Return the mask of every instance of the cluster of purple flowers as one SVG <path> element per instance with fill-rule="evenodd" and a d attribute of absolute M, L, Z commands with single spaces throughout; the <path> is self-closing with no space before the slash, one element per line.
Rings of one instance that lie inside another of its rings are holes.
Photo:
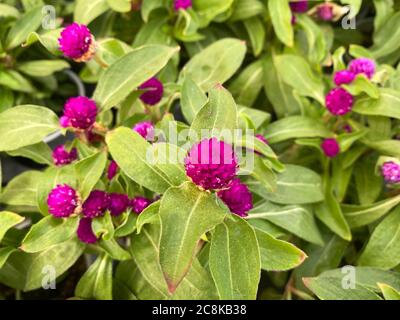
<path fill-rule="evenodd" d="M 381 172 L 384 179 L 388 184 L 396 184 L 400 183 L 400 164 L 392 161 L 389 161 L 384 163 L 381 167 Z"/>
<path fill-rule="evenodd" d="M 248 211 L 253 208 L 252 199 L 252 195 L 246 185 L 241 183 L 239 179 L 236 178 L 238 167 L 237 157 L 231 145 L 215 138 L 205 139 L 195 145 L 190 149 L 184 162 L 187 176 L 198 186 L 203 190 L 215 190 L 220 199 L 227 205 L 231 212 L 243 217 L 246 216 Z"/>
<path fill-rule="evenodd" d="M 97 241 L 97 237 L 93 232 L 91 225 L 93 219 L 104 215 L 108 209 L 112 216 L 118 216 L 129 209 L 139 215 L 152 201 L 146 198 L 140 196 L 130 199 L 126 194 L 110 193 L 100 190 L 93 190 L 83 204 L 76 190 L 67 184 L 62 185 L 58 185 L 48 194 L 47 202 L 50 214 L 57 218 L 66 218 L 75 215 L 82 214 L 77 233 L 80 240 L 86 243 L 93 243 Z"/>

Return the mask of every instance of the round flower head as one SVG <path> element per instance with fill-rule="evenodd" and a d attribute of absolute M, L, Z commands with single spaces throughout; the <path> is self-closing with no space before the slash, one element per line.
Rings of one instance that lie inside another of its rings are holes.
<path fill-rule="evenodd" d="M 180 10 L 181 9 L 185 10 L 191 7 L 192 7 L 192 0 L 174 0 L 174 7 L 176 11 Z"/>
<path fill-rule="evenodd" d="M 321 145 L 321 147 L 325 155 L 330 158 L 334 157 L 338 155 L 340 151 L 340 147 L 336 139 L 332 138 L 326 138 L 328 139 L 324 139 Z"/>
<path fill-rule="evenodd" d="M 89 29 L 84 25 L 80 25 L 76 23 L 73 23 L 65 28 L 64 28 L 58 41 L 59 43 L 60 49 L 66 57 L 70 58 L 77 62 L 85 62 L 90 60 L 93 56 L 95 52 L 95 43 L 94 38 L 91 33 Z"/>
<path fill-rule="evenodd" d="M 54 150 L 52 154 L 54 164 L 57 166 L 61 166 L 69 164 L 78 159 L 78 153 L 76 148 L 71 149 L 70 153 L 66 150 L 64 145 L 58 145 Z"/>
<path fill-rule="evenodd" d="M 229 189 L 219 191 L 218 194 L 219 198 L 221 198 L 224 203 L 229 207 L 230 211 L 242 217 L 247 216 L 248 211 L 253 208 L 252 195 L 249 190 L 247 186 L 241 183 L 237 178 L 233 180 L 231 185 Z"/>
<path fill-rule="evenodd" d="M 133 211 L 137 214 L 139 214 L 147 207 L 153 202 L 145 197 L 137 196 L 130 201 L 130 206 L 131 206 Z"/>
<path fill-rule="evenodd" d="M 84 218 L 80 219 L 79 224 L 77 231 L 77 235 L 80 240 L 85 243 L 90 244 L 97 242 L 97 238 L 93 231 L 92 226 L 92 219 L 90 218 Z"/>
<path fill-rule="evenodd" d="M 342 88 L 335 88 L 330 91 L 326 97 L 326 105 L 328 110 L 334 115 L 344 115 L 351 111 L 353 104 L 353 96 L 346 90 Z"/>
<path fill-rule="evenodd" d="M 384 163 L 381 168 L 381 171 L 384 178 L 387 183 L 392 184 L 400 183 L 400 164 L 390 161 Z"/>
<path fill-rule="evenodd" d="M 108 209 L 109 208 L 111 215 L 116 216 L 117 216 L 123 213 L 128 208 L 129 204 L 129 200 L 128 196 L 124 194 L 112 193 L 109 196 L 110 200 Z"/>
<path fill-rule="evenodd" d="M 136 124 L 133 128 L 133 130 L 137 132 L 139 134 L 145 139 L 149 141 L 153 141 L 154 137 L 154 126 L 152 122 L 148 121 L 144 121 Z"/>
<path fill-rule="evenodd" d="M 103 216 L 106 210 L 108 209 L 110 201 L 109 195 L 106 192 L 98 190 L 93 190 L 90 194 L 86 201 L 83 203 L 82 210 L 84 216 L 90 218 L 98 217 L 99 216 Z"/>
<path fill-rule="evenodd" d="M 70 126 L 77 129 L 81 129 L 86 130 L 93 126 L 98 112 L 96 104 L 93 100 L 83 96 L 80 96 L 68 99 L 64 107 L 64 113 L 60 120 L 61 127 L 68 127 Z"/>
<path fill-rule="evenodd" d="M 76 192 L 73 188 L 66 184 L 62 185 L 59 185 L 50 192 L 47 199 L 47 203 L 49 210 L 50 214 L 57 218 L 61 218 L 68 217 L 75 213 L 79 206 L 79 198 Z"/>
<path fill-rule="evenodd" d="M 350 84 L 355 78 L 355 74 L 352 72 L 347 70 L 343 70 L 335 73 L 334 78 L 334 83 L 338 86 L 342 85 L 343 84 Z"/>
<path fill-rule="evenodd" d="M 117 164 L 113 159 L 109 165 L 107 172 L 107 177 L 110 181 L 111 180 L 115 177 L 118 172 L 118 170 L 119 168 Z"/>
<path fill-rule="evenodd" d="M 351 61 L 348 69 L 356 75 L 360 74 L 364 74 L 367 78 L 371 79 L 375 73 L 376 66 L 374 61 L 370 59 L 366 58 L 359 58 Z"/>
<path fill-rule="evenodd" d="M 308 9 L 308 1 L 303 1 L 299 0 L 301 1 L 291 1 L 289 4 L 292 12 L 297 13 L 303 13 L 307 11 Z"/>
<path fill-rule="evenodd" d="M 146 104 L 151 105 L 155 105 L 159 102 L 161 101 L 163 94 L 164 90 L 163 85 L 157 78 L 153 77 L 145 82 L 141 85 L 140 84 L 139 89 L 143 90 L 147 90 L 140 97 L 141 100 Z"/>
<path fill-rule="evenodd" d="M 333 7 L 332 5 L 328 3 L 325 3 L 317 7 L 317 13 L 319 18 L 324 21 L 330 21 L 333 19 L 334 15 L 333 11 Z"/>
<path fill-rule="evenodd" d="M 237 159 L 232 146 L 213 137 L 212 139 L 205 139 L 193 146 L 185 159 L 186 174 L 190 177 L 195 184 L 206 190 L 215 189 L 221 189 L 229 186 L 236 174 L 237 170 Z"/>

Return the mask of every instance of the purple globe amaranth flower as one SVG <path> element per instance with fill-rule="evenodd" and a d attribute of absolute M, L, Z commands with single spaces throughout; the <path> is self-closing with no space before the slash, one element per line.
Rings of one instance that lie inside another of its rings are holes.
<path fill-rule="evenodd" d="M 376 67 L 375 63 L 373 60 L 366 58 L 359 58 L 351 61 L 349 65 L 348 69 L 356 75 L 360 74 L 364 74 L 367 78 L 371 79 L 375 73 Z"/>
<path fill-rule="evenodd" d="M 308 1 L 303 1 L 299 0 L 301 1 L 293 1 L 289 2 L 290 7 L 292 12 L 297 13 L 303 13 L 307 11 L 308 9 Z"/>
<path fill-rule="evenodd" d="M 347 70 L 341 70 L 343 71 L 339 71 L 334 74 L 334 83 L 338 86 L 342 85 L 343 84 L 350 84 L 354 80 L 356 75 L 352 72 Z"/>
<path fill-rule="evenodd" d="M 163 85 L 157 78 L 153 77 L 145 82 L 141 85 L 140 84 L 139 89 L 143 90 L 147 90 L 140 97 L 141 100 L 146 104 L 151 105 L 155 105 L 159 102 L 161 101 L 163 95 L 164 89 Z"/>
<path fill-rule="evenodd" d="M 221 189 L 229 187 L 236 174 L 238 165 L 235 153 L 231 145 L 219 140 L 215 138 L 205 139 L 193 146 L 185 159 L 185 167 L 187 176 L 197 185 L 205 190 L 216 189 Z"/>
<path fill-rule="evenodd" d="M 67 151 L 64 145 L 58 145 L 53 151 L 52 155 L 53 161 L 56 166 L 61 166 L 69 164 L 78 159 L 78 153 L 76 148 L 72 148 L 71 151 Z"/>
<path fill-rule="evenodd" d="M 49 209 L 49 213 L 53 215 L 54 217 L 59 218 L 63 218 L 68 217 L 75 213 L 79 212 L 80 202 L 79 197 L 77 193 L 73 188 L 66 184 L 62 185 L 57 185 L 56 188 L 52 189 L 48 196 L 47 200 L 47 204 Z"/>
<path fill-rule="evenodd" d="M 60 49 L 66 57 L 70 58 L 77 62 L 85 62 L 90 60 L 94 56 L 95 52 L 95 43 L 94 38 L 90 31 L 86 25 L 80 25 L 76 23 L 73 23 L 62 30 L 60 37 L 58 40 Z"/>
<path fill-rule="evenodd" d="M 69 98 L 66 103 L 64 107 L 64 113 L 60 120 L 60 125 L 65 128 L 66 127 L 72 127 L 78 129 L 86 130 L 92 127 L 95 122 L 98 111 L 96 103 L 92 100 L 86 97 L 82 96 L 77 97 Z"/>
<path fill-rule="evenodd" d="M 227 189 L 219 191 L 217 194 L 220 199 L 229 207 L 230 211 L 242 217 L 247 216 L 248 211 L 252 209 L 253 207 L 252 195 L 247 186 L 241 183 L 239 179 L 235 178 L 232 182 L 231 186 Z"/>
<path fill-rule="evenodd" d="M 317 14 L 320 19 L 324 21 L 330 21 L 332 20 L 334 16 L 333 7 L 332 5 L 328 3 L 324 3 L 324 4 L 319 5 L 317 9 Z"/>
<path fill-rule="evenodd" d="M 79 222 L 79 225 L 77 231 L 77 235 L 80 240 L 85 243 L 90 244 L 96 243 L 98 239 L 94 233 L 92 227 L 92 219 L 90 218 L 81 218 Z"/>
<path fill-rule="evenodd" d="M 130 206 L 131 206 L 133 211 L 137 214 L 140 214 L 144 209 L 150 205 L 153 201 L 144 197 L 138 196 L 137 196 L 130 201 Z"/>
<path fill-rule="evenodd" d="M 144 121 L 136 124 L 133 128 L 133 130 L 137 132 L 139 134 L 145 139 L 149 141 L 153 141 L 154 139 L 154 126 L 152 122 L 148 121 Z"/>
<path fill-rule="evenodd" d="M 176 11 L 180 10 L 181 9 L 185 10 L 191 7 L 192 7 L 192 0 L 174 0 L 174 7 Z"/>
<path fill-rule="evenodd" d="M 262 135 L 260 134 L 256 134 L 255 137 L 259 140 L 268 145 L 269 143 L 267 139 Z"/>
<path fill-rule="evenodd" d="M 400 164 L 396 163 L 392 161 L 389 161 L 384 163 L 381 167 L 381 171 L 384 178 L 387 183 L 392 184 L 400 183 Z"/>
<path fill-rule="evenodd" d="M 120 215 L 121 214 L 125 211 L 126 211 L 130 203 L 128 196 L 124 194 L 112 193 L 110 193 L 109 196 L 110 202 L 109 200 L 109 205 L 108 209 L 110 210 L 111 215 L 116 216 Z"/>
<path fill-rule="evenodd" d="M 98 217 L 99 216 L 103 216 L 105 212 L 109 207 L 110 202 L 110 198 L 108 194 L 106 192 L 98 190 L 93 190 L 90 194 L 86 201 L 83 203 L 82 207 L 82 211 L 84 216 L 90 218 Z"/>
<path fill-rule="evenodd" d="M 321 147 L 324 153 L 327 157 L 332 158 L 338 155 L 340 151 L 340 147 L 336 139 L 332 138 L 327 138 L 326 140 L 325 138 L 321 144 Z"/>
<path fill-rule="evenodd" d="M 353 102 L 354 104 L 353 96 L 346 90 L 342 88 L 335 88 L 330 91 L 326 97 L 326 106 L 329 111 L 334 115 L 340 115 L 338 116 L 344 115 L 348 113 L 352 110 Z"/>
<path fill-rule="evenodd" d="M 111 180 L 115 177 L 118 172 L 119 168 L 117 164 L 114 160 L 112 160 L 108 167 L 107 173 L 107 177 L 110 181 Z"/>

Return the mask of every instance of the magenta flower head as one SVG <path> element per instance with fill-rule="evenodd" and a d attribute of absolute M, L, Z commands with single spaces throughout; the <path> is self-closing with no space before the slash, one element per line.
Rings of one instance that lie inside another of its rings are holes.
<path fill-rule="evenodd" d="M 326 97 L 326 106 L 329 111 L 334 115 L 338 115 L 340 116 L 344 115 L 348 113 L 352 110 L 353 102 L 353 96 L 346 90 L 342 88 L 335 88 L 330 91 Z"/>
<path fill-rule="evenodd" d="M 115 177 L 118 172 L 119 168 L 117 164 L 114 160 L 112 160 L 108 167 L 107 173 L 107 177 L 110 181 L 111 180 Z"/>
<path fill-rule="evenodd" d="M 318 16 L 321 20 L 326 21 L 330 21 L 333 19 L 334 15 L 333 11 L 333 7 L 332 5 L 328 3 L 325 3 L 318 6 L 317 11 Z"/>
<path fill-rule="evenodd" d="M 179 11 L 181 9 L 185 10 L 191 7 L 192 7 L 192 0 L 174 0 L 174 7 L 176 11 Z"/>
<path fill-rule="evenodd" d="M 252 195 L 249 190 L 247 186 L 241 183 L 237 178 L 233 180 L 231 185 L 229 189 L 222 190 L 217 193 L 218 197 L 229 207 L 230 211 L 242 217 L 247 216 L 248 211 L 252 209 L 253 207 Z"/>
<path fill-rule="evenodd" d="M 293 1 L 289 2 L 290 7 L 292 12 L 297 13 L 303 13 L 307 11 L 308 9 L 308 1 L 304 1 L 300 0 L 298 1 Z"/>
<path fill-rule="evenodd" d="M 321 147 L 324 153 L 327 157 L 332 158 L 338 155 L 340 151 L 340 147 L 336 139 L 332 138 L 326 138 L 328 139 L 324 139 L 321 145 Z"/>
<path fill-rule="evenodd" d="M 106 192 L 98 190 L 93 190 L 90 194 L 86 201 L 83 203 L 82 210 L 84 216 L 90 218 L 98 217 L 99 216 L 103 216 L 105 212 L 109 207 L 110 202 L 110 198 L 109 196 Z"/>
<path fill-rule="evenodd" d="M 54 150 L 52 154 L 54 164 L 57 166 L 61 166 L 69 164 L 78 159 L 78 153 L 76 148 L 72 148 L 71 151 L 67 151 L 64 145 L 58 145 Z"/>
<path fill-rule="evenodd" d="M 50 192 L 47 199 L 47 204 L 49 209 L 49 213 L 53 215 L 54 217 L 59 218 L 63 218 L 68 217 L 75 213 L 78 213 L 80 205 L 79 197 L 77 193 L 73 188 L 66 184 L 62 185 L 59 185 Z"/>
<path fill-rule="evenodd" d="M 133 130 L 137 132 L 139 134 L 145 139 L 149 141 L 153 141 L 154 139 L 154 126 L 152 122 L 148 121 L 144 121 L 136 124 L 133 128 Z"/>
<path fill-rule="evenodd" d="M 342 85 L 343 84 L 349 84 L 355 79 L 355 75 L 353 72 L 346 70 L 341 70 L 343 71 L 339 71 L 334 74 L 334 83 L 338 86 Z"/>
<path fill-rule="evenodd" d="M 367 78 L 371 79 L 375 73 L 376 67 L 375 63 L 373 60 L 366 58 L 359 58 L 351 61 L 348 69 L 356 75 L 360 74 L 364 74 Z"/>
<path fill-rule="evenodd" d="M 72 127 L 78 129 L 86 130 L 92 127 L 96 119 L 98 111 L 96 104 L 93 100 L 83 96 L 79 96 L 68 99 L 64 107 L 64 113 L 60 120 L 61 127 Z"/>
<path fill-rule="evenodd" d="M 85 243 L 90 244 L 97 242 L 97 238 L 93 231 L 92 226 L 92 219 L 90 218 L 84 218 L 80 219 L 79 224 L 77 231 L 77 235 L 80 240 Z"/>
<path fill-rule="evenodd" d="M 85 62 L 90 60 L 94 56 L 95 52 L 95 43 L 94 38 L 87 26 L 83 25 L 84 24 L 80 25 L 76 23 L 73 23 L 65 28 L 64 28 L 59 39 L 58 40 L 60 49 L 66 57 L 70 58 L 77 62 Z"/>
<path fill-rule="evenodd" d="M 124 194 L 113 193 L 109 194 L 109 205 L 108 209 L 110 210 L 111 215 L 116 216 L 120 215 L 121 214 L 125 211 L 126 211 L 130 203 L 128 196 Z"/>
<path fill-rule="evenodd" d="M 215 189 L 221 189 L 229 187 L 236 174 L 238 165 L 235 153 L 231 145 L 219 140 L 215 138 L 205 139 L 193 146 L 185 159 L 185 163 L 186 173 L 196 185 L 206 190 Z"/>
<path fill-rule="evenodd" d="M 400 164 L 391 161 L 384 163 L 381 168 L 381 171 L 384 178 L 387 183 L 392 184 L 400 183 Z"/>
<path fill-rule="evenodd" d="M 146 104 L 151 105 L 155 105 L 159 102 L 161 101 L 163 95 L 164 89 L 163 85 L 157 78 L 153 77 L 145 82 L 141 85 L 140 84 L 139 89 L 143 90 L 147 90 L 140 97 L 141 100 Z"/>
<path fill-rule="evenodd" d="M 138 196 L 137 196 L 130 201 L 130 206 L 131 206 L 133 211 L 137 214 L 140 214 L 144 209 L 150 205 L 153 201 L 144 197 Z"/>

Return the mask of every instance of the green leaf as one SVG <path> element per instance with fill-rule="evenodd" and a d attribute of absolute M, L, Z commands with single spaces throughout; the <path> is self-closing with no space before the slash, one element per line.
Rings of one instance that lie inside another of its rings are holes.
<path fill-rule="evenodd" d="M 255 229 L 256 234 L 260 250 L 261 258 L 261 269 L 269 271 L 284 271 L 292 269 L 298 266 L 303 263 L 307 256 L 304 252 L 292 244 L 288 242 L 281 240 L 275 238 L 269 234 L 265 232 L 260 231 L 259 229 Z"/>
<path fill-rule="evenodd" d="M 396 290 L 390 286 L 382 283 L 378 283 L 378 285 L 380 288 L 385 299 L 386 300 L 400 300 L 400 292 Z"/>
<path fill-rule="evenodd" d="M 4 4 L 0 4 L 0 17 L 9 17 L 18 18 L 20 14 L 18 10 L 12 6 L 10 5 Z"/>
<path fill-rule="evenodd" d="M 301 116 L 290 116 L 274 122 L 268 126 L 265 132 L 266 137 L 270 143 L 276 143 L 284 141 L 290 139 L 300 138 L 315 137 L 321 137 L 325 138 L 331 136 L 330 132 L 323 123 L 315 119 Z"/>
<path fill-rule="evenodd" d="M 181 109 L 184 116 L 188 123 L 192 123 L 199 111 L 204 107 L 207 102 L 207 98 L 203 91 L 197 85 L 190 77 L 186 77 L 183 83 L 181 93 Z"/>
<path fill-rule="evenodd" d="M 28 233 L 26 235 L 22 242 L 20 249 L 25 252 L 34 253 L 39 252 L 66 241 L 73 237 L 76 233 L 78 226 L 79 221 L 78 217 L 74 217 L 66 219 L 55 218 L 52 216 L 47 216 L 32 226 Z"/>
<path fill-rule="evenodd" d="M 152 11 L 158 8 L 163 7 L 164 3 L 163 2 L 165 1 L 161 0 L 152 0 L 150 1 L 143 1 L 143 3 L 141 5 L 141 14 L 144 21 L 148 24 L 147 21 L 148 23 L 149 16 Z"/>
<path fill-rule="evenodd" d="M 233 80 L 229 87 L 229 91 L 231 92 L 237 103 L 246 106 L 251 107 L 254 103 L 262 88 L 263 84 L 264 69 L 262 60 L 258 60 L 248 66 L 242 71 L 238 77 Z"/>
<path fill-rule="evenodd" d="M 149 224 L 159 223 L 159 214 L 158 216 L 160 206 L 160 202 L 158 201 L 153 203 L 143 210 L 138 217 L 136 221 L 136 227 L 138 235 L 141 231 L 144 225 Z"/>
<path fill-rule="evenodd" d="M 321 105 L 325 105 L 324 88 L 322 80 L 316 76 L 308 62 L 303 57 L 290 54 L 276 56 L 276 64 L 278 73 L 280 73 L 285 83 L 286 83 L 295 89 L 298 94 L 313 98 L 318 101 Z"/>
<path fill-rule="evenodd" d="M 162 229 L 160 243 L 160 263 L 170 292 L 173 293 L 189 270 L 194 256 L 197 244 L 203 234 L 208 231 L 214 228 L 218 223 L 222 222 L 226 214 L 224 209 L 218 205 L 215 198 L 207 192 L 201 191 L 191 182 L 187 182 L 178 187 L 173 187 L 167 190 L 162 198 L 159 211 Z"/>
<path fill-rule="evenodd" d="M 377 59 L 381 59 L 389 55 L 394 52 L 400 48 L 400 44 L 398 40 L 400 33 L 400 12 L 397 12 L 389 18 L 386 18 L 385 22 L 377 31 L 374 35 L 374 44 L 371 50 L 373 56 Z"/>
<path fill-rule="evenodd" d="M 4 189 L 2 195 L 1 193 L 0 202 L 10 205 L 35 207 L 37 206 L 36 197 L 38 181 L 41 177 L 41 172 L 37 171 L 25 171 L 25 172 L 17 176 L 10 181 Z"/>
<path fill-rule="evenodd" d="M 224 88 L 220 85 L 217 85 L 209 91 L 209 101 L 197 114 L 191 126 L 191 130 L 193 130 L 197 133 L 199 138 L 203 138 L 202 130 L 208 130 L 213 133 L 215 129 L 217 134 L 223 130 L 236 129 L 237 127 L 237 111 L 236 104 L 231 94 Z"/>
<path fill-rule="evenodd" d="M 368 97 L 361 98 L 357 100 L 353 108 L 353 111 L 361 114 L 368 115 L 374 115 L 390 117 L 400 119 L 400 93 L 392 89 L 382 88 L 380 91 L 380 97 L 377 99 L 372 99 Z"/>
<path fill-rule="evenodd" d="M 132 2 L 131 0 L 107 0 L 108 5 L 115 11 L 125 13 L 123 12 L 128 12 L 131 10 Z"/>
<path fill-rule="evenodd" d="M 157 150 L 162 151 L 161 147 L 156 144 L 152 146 L 137 133 L 130 129 L 121 127 L 107 134 L 106 141 L 113 159 L 117 162 L 119 166 L 126 174 L 126 175 L 139 184 L 155 192 L 162 194 L 171 186 L 180 184 L 185 181 L 184 169 L 180 161 L 179 155 L 182 152 L 176 147 L 176 152 L 170 151 L 170 157 L 176 156 L 174 163 L 172 157 L 170 162 L 167 157 L 159 164 L 150 162 L 153 156 L 157 154 Z M 163 160 L 163 156 L 158 159 Z"/>
<path fill-rule="evenodd" d="M 87 198 L 97 183 L 100 179 L 103 173 L 106 166 L 107 160 L 107 152 L 99 152 L 76 163 L 75 167 L 79 184 L 79 189 L 80 195 L 83 201 Z"/>
<path fill-rule="evenodd" d="M 32 93 L 36 90 L 28 79 L 23 76 L 18 72 L 14 70 L 8 69 L 10 70 L 0 70 L 0 85 L 18 92 Z"/>
<path fill-rule="evenodd" d="M 26 39 L 29 34 L 37 29 L 41 25 L 42 19 L 42 7 L 37 7 L 37 8 L 30 10 L 19 19 L 10 30 L 5 41 L 5 48 L 9 50 L 14 48 L 20 45 Z"/>
<path fill-rule="evenodd" d="M 202 21 L 204 26 L 205 26 L 216 17 L 221 14 L 229 10 L 234 2 L 234 0 L 227 0 L 223 1 L 217 0 L 193 0 L 193 7 L 196 12 L 199 16 Z"/>
<path fill-rule="evenodd" d="M 103 216 L 97 218 L 92 221 L 92 229 L 97 238 L 101 238 L 108 241 L 112 239 L 114 235 L 114 227 L 112 219 L 110 212 L 107 211 Z"/>
<path fill-rule="evenodd" d="M 131 259 L 131 254 L 130 256 L 129 252 L 122 248 L 115 238 L 112 238 L 108 240 L 101 239 L 98 243 L 99 247 L 101 247 L 109 256 L 111 258 L 115 260 L 122 261 L 126 260 Z"/>
<path fill-rule="evenodd" d="M 62 60 L 38 60 L 34 61 L 24 62 L 18 65 L 18 70 L 30 76 L 37 77 L 43 77 L 52 75 L 54 73 L 70 67 L 66 61 Z"/>
<path fill-rule="evenodd" d="M 318 245 L 322 245 L 323 241 L 312 213 L 305 208 L 300 206 L 279 206 L 268 202 L 265 202 L 256 206 L 249 214 L 248 219 L 260 218 L 265 219 L 305 240 Z"/>
<path fill-rule="evenodd" d="M 292 17 L 292 13 L 287 0 L 268 0 L 268 8 L 274 30 L 279 40 L 287 46 L 292 47 L 293 45 L 293 40 L 294 34 L 293 36 Z"/>
<path fill-rule="evenodd" d="M 307 168 L 295 165 L 286 165 L 285 170 L 277 175 L 276 190 L 273 192 L 258 192 L 260 190 L 252 189 L 266 199 L 275 203 L 282 204 L 303 204 L 319 202 L 324 200 L 324 196 L 322 190 L 322 184 L 321 177 L 313 171 Z"/>
<path fill-rule="evenodd" d="M 238 70 L 242 63 L 246 52 L 246 46 L 244 42 L 237 39 L 227 38 L 215 42 L 197 54 L 185 65 L 180 74 L 179 81 L 183 82 L 186 77 L 189 77 L 205 91 L 208 91 L 217 84 L 222 84 L 233 76 L 234 73 Z"/>
<path fill-rule="evenodd" d="M 354 174 L 356 184 L 356 188 L 359 201 L 360 205 L 367 205 L 371 204 L 375 202 L 379 196 L 381 192 L 383 183 L 383 178 L 381 175 L 377 175 L 373 174 L 375 165 L 374 161 L 368 161 L 367 159 L 364 161 L 358 161 L 355 167 Z"/>
<path fill-rule="evenodd" d="M 315 213 L 318 218 L 328 226 L 328 228 L 345 240 L 350 241 L 352 237 L 350 229 L 344 216 L 341 209 L 340 205 L 338 201 L 334 196 L 332 192 L 326 192 L 325 197 L 325 201 L 320 204 L 316 205 L 315 209 Z"/>
<path fill-rule="evenodd" d="M 264 47 L 265 43 L 265 39 L 266 33 L 263 22 L 260 18 L 256 17 L 254 17 L 244 20 L 244 25 L 246 29 L 249 36 L 250 40 L 253 50 L 253 52 L 255 56 L 259 56 L 261 53 Z"/>
<path fill-rule="evenodd" d="M 12 253 L 16 252 L 16 249 L 12 247 L 4 247 L 0 248 L 0 270 L 6 262 L 9 257 Z"/>
<path fill-rule="evenodd" d="M 50 30 L 41 34 L 39 34 L 35 32 L 31 32 L 28 36 L 25 43 L 22 46 L 24 47 L 29 46 L 38 41 L 51 53 L 57 55 L 61 54 L 60 53 L 58 39 L 62 30 L 62 28 L 57 28 L 59 29 Z"/>
<path fill-rule="evenodd" d="M 46 136 L 56 131 L 59 127 L 57 116 L 50 110 L 46 108 L 32 105 L 22 105 L 6 110 L 0 114 L 0 151 L 9 151 L 18 149 L 23 147 L 41 142 Z"/>
<path fill-rule="evenodd" d="M 53 165 L 52 151 L 50 148 L 47 144 L 43 142 L 39 142 L 39 143 L 28 146 L 22 147 L 16 150 L 14 150 L 7 152 L 10 155 L 14 157 L 20 156 L 23 157 L 30 159 L 38 163 L 48 165 Z"/>
<path fill-rule="evenodd" d="M 400 248 L 399 244 L 400 240 L 400 207 L 397 207 L 386 217 L 379 224 L 374 230 L 371 236 L 358 261 L 358 265 L 376 267 L 384 269 L 391 269 L 400 264 Z"/>
<path fill-rule="evenodd" d="M 231 17 L 230 16 L 230 21 L 235 21 L 244 20 L 255 16 L 261 14 L 265 12 L 265 8 L 262 2 L 258 0 L 236 0 L 233 5 L 232 7 L 233 11 Z"/>
<path fill-rule="evenodd" d="M 87 299 L 110 300 L 112 299 L 112 261 L 107 254 L 103 254 L 97 258 L 95 262 L 92 264 L 79 281 L 75 289 L 75 295 L 81 298 Z"/>
<path fill-rule="evenodd" d="M 212 235 L 209 262 L 211 273 L 217 288 L 220 299 L 227 300 L 254 300 L 256 297 L 260 275 L 261 262 L 260 261 L 260 253 L 256 236 L 254 230 L 243 219 L 232 216 L 216 227 Z"/>
<path fill-rule="evenodd" d="M 355 228 L 367 225 L 375 221 L 383 216 L 388 212 L 394 207 L 400 203 L 400 195 L 395 197 L 391 198 L 380 201 L 373 204 L 365 205 L 357 205 L 343 204 L 342 207 L 343 212 L 348 223 L 351 228 Z"/>
<path fill-rule="evenodd" d="M 20 223 L 24 220 L 24 217 L 22 217 L 15 213 L 7 211 L 1 211 L 0 214 L 0 243 L 4 236 L 7 231 L 11 228 Z"/>
<path fill-rule="evenodd" d="M 361 93 L 365 93 L 370 97 L 374 99 L 378 99 L 380 96 L 380 92 L 377 86 L 370 81 L 366 76 L 362 75 L 358 75 L 355 79 L 351 84 L 342 86 L 350 93 L 354 96 L 360 95 Z"/>
<path fill-rule="evenodd" d="M 85 0 L 77 0 L 75 4 L 74 15 L 74 21 L 78 23 L 87 25 L 96 18 L 105 12 L 110 8 L 106 0 L 93 0 L 89 1 Z"/>
<path fill-rule="evenodd" d="M 179 49 L 158 45 L 149 45 L 135 49 L 113 63 L 101 76 L 93 96 L 96 101 L 103 111 L 107 110 L 123 101 L 129 94 L 144 82 L 153 76 L 163 68 L 171 58 Z"/>

